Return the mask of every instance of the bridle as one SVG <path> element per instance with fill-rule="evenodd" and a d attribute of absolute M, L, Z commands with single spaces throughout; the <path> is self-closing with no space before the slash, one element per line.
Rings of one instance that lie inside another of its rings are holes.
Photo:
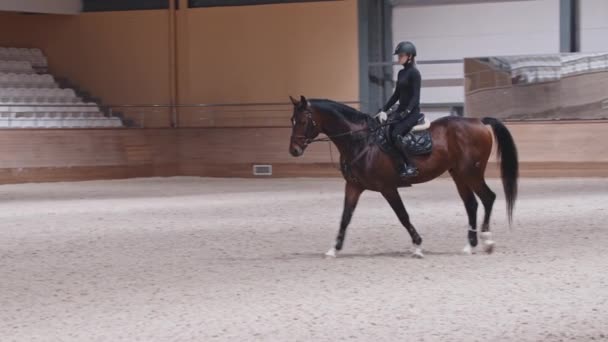
<path fill-rule="evenodd" d="M 317 141 L 323 141 L 318 139 L 310 139 L 309 137 L 314 129 L 318 126 L 312 115 L 313 114 L 311 110 L 307 108 L 303 111 L 306 113 L 306 120 L 307 118 L 304 135 L 291 135 L 291 140 L 292 142 L 297 139 L 304 139 L 304 147 L 310 144 Z M 296 124 L 295 117 L 292 121 L 292 129 Z M 325 139 L 324 137 L 319 139 Z"/>
<path fill-rule="evenodd" d="M 311 129 L 315 129 L 318 125 L 314 120 L 312 111 L 307 108 L 302 112 L 305 112 L 307 121 L 304 135 L 292 135 L 290 137 L 292 144 L 295 139 L 304 139 L 304 143 L 300 148 L 305 148 L 310 144 L 316 142 L 328 142 L 335 138 L 352 135 L 359 132 L 367 131 L 368 134 L 373 133 L 382 128 L 390 125 L 394 123 L 393 121 L 387 121 L 372 128 L 370 126 L 360 129 L 354 130 L 332 135 L 325 135 L 327 137 L 311 139 L 310 137 Z M 357 156 L 346 164 L 351 165 L 355 163 L 367 152 L 368 148 L 364 148 Z M 333 154 L 331 148 L 331 144 L 329 144 L 330 157 L 333 164 Z M 295 119 L 293 119 L 292 127 L 295 127 Z M 337 166 L 336 169 L 341 170 Z"/>
<path fill-rule="evenodd" d="M 337 134 L 331 135 L 326 135 L 326 137 L 311 139 L 310 137 L 311 129 L 315 129 L 318 125 L 314 120 L 312 111 L 307 108 L 302 112 L 306 113 L 306 127 L 304 135 L 291 135 L 291 140 L 292 142 L 297 139 L 304 139 L 304 147 L 305 147 L 312 143 L 317 142 L 326 142 L 331 141 L 331 139 L 347 136 L 364 131 L 368 131 L 368 133 L 372 133 L 385 126 L 392 124 L 393 123 L 388 121 L 373 128 L 367 127 L 355 130 L 352 130 Z M 295 126 L 295 122 L 296 121 L 292 122 L 292 127 Z"/>

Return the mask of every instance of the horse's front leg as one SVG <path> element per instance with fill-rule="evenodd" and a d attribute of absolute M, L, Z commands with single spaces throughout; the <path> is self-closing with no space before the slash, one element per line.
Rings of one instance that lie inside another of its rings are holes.
<path fill-rule="evenodd" d="M 383 191 L 382 194 L 394 211 L 402 224 L 406 229 L 410 235 L 412 239 L 413 245 L 413 257 L 418 258 L 423 258 L 422 247 L 422 240 L 418 233 L 410 221 L 409 216 L 407 212 L 400 196 L 397 189 L 396 188 Z"/>
<path fill-rule="evenodd" d="M 351 182 L 346 182 L 345 193 L 344 207 L 339 231 L 338 235 L 336 239 L 335 246 L 328 251 L 325 255 L 329 257 L 336 257 L 337 253 L 342 249 L 344 241 L 347 228 L 351 220 L 353 214 L 356 207 L 361 194 L 365 190 L 360 186 Z"/>

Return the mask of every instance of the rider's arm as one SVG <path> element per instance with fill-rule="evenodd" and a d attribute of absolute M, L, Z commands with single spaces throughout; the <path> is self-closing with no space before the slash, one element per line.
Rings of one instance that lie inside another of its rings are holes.
<path fill-rule="evenodd" d="M 396 86 L 393 94 L 385 105 L 382 109 L 382 111 L 386 112 L 398 101 L 399 97 L 399 93 L 398 86 L 397 88 Z"/>
<path fill-rule="evenodd" d="M 412 96 L 408 104 L 407 111 L 408 114 L 416 107 L 420 105 L 420 98 L 421 80 L 421 76 L 420 74 L 416 69 L 414 73 L 412 73 L 410 81 L 412 85 L 412 89 L 413 91 Z"/>
<path fill-rule="evenodd" d="M 399 98 L 399 94 L 397 89 L 396 88 L 393 94 L 385 105 L 382 109 L 385 112 L 389 110 L 398 100 Z"/>

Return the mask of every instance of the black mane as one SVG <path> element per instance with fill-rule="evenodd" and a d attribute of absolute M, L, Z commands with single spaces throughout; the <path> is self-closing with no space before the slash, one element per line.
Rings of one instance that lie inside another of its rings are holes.
<path fill-rule="evenodd" d="M 338 115 L 342 117 L 346 120 L 353 123 L 362 123 L 371 124 L 374 122 L 373 118 L 369 115 L 361 112 L 356 109 L 339 102 L 334 101 L 326 99 L 311 99 L 310 102 L 312 106 L 324 112 L 331 113 Z"/>

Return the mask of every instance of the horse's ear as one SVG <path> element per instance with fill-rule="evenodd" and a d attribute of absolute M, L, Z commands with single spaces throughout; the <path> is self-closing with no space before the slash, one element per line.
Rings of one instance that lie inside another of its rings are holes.
<path fill-rule="evenodd" d="M 307 106 L 308 102 L 306 98 L 302 95 L 301 94 L 300 102 L 306 106 Z"/>
<path fill-rule="evenodd" d="M 299 103 L 296 99 L 291 96 L 289 96 L 290 99 L 294 106 L 297 106 Z"/>

